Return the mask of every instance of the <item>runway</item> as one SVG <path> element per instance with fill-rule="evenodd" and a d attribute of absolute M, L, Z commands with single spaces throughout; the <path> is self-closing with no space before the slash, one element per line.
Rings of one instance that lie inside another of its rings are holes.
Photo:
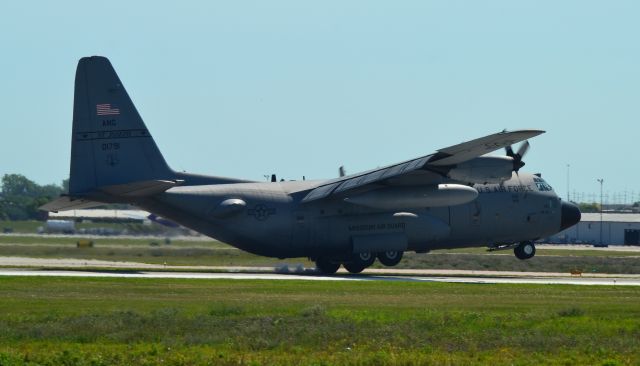
<path fill-rule="evenodd" d="M 0 276 L 82 277 L 171 279 L 205 279 L 262 280 L 347 281 L 382 281 L 433 282 L 490 284 L 546 284 L 640 286 L 640 274 L 631 275 L 617 274 L 586 273 L 581 276 L 573 276 L 567 273 L 539 272 L 493 271 L 458 270 L 452 269 L 409 269 L 387 268 L 370 268 L 358 275 L 349 274 L 342 268 L 336 275 L 330 276 L 317 274 L 313 268 L 306 268 L 301 264 L 284 264 L 273 267 L 223 266 L 175 266 L 134 262 L 94 260 L 14 257 L 0 257 Z"/>
<path fill-rule="evenodd" d="M 553 277 L 509 276 L 442 276 L 400 275 L 362 274 L 358 275 L 340 274 L 331 276 L 312 274 L 257 273 L 219 272 L 221 273 L 203 272 L 125 271 L 109 271 L 87 270 L 78 271 L 70 270 L 45 270 L 23 269 L 0 269 L 0 276 L 28 276 L 51 277 L 121 278 L 172 279 L 218 279 L 241 280 L 276 280 L 280 281 L 289 280 L 318 281 L 388 281 L 421 282 L 463 283 L 474 284 L 514 284 L 583 285 L 640 286 L 640 277 Z"/>

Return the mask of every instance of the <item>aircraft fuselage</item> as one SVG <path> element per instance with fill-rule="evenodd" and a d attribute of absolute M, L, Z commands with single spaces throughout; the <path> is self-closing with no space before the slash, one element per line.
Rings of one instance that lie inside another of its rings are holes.
<path fill-rule="evenodd" d="M 136 205 L 162 217 L 251 253 L 278 258 L 308 257 L 314 260 L 320 273 L 334 273 L 343 265 L 350 273 L 359 273 L 377 260 L 385 266 L 398 265 L 405 251 L 425 252 L 433 249 L 475 246 L 512 247 L 517 258 L 528 259 L 535 255 L 534 240 L 548 236 L 578 222 L 581 214 L 575 205 L 562 202 L 541 177 L 517 172 L 525 165 L 523 158 L 530 146 L 528 140 L 545 132 L 534 129 L 503 131 L 439 149 L 433 153 L 387 166 L 323 181 L 255 182 L 238 179 L 177 172 L 170 168 L 108 59 L 98 56 L 81 58 L 76 69 L 69 188 L 68 194 L 40 207 L 44 210 L 55 211 L 99 206 L 104 203 L 127 203 Z M 505 156 L 492 156 L 487 154 L 505 148 Z M 513 150 L 512 145 L 520 142 L 519 149 Z"/>
<path fill-rule="evenodd" d="M 538 176 L 522 173 L 501 184 L 477 184 L 472 186 L 479 192 L 478 198 L 469 203 L 445 207 L 427 207 L 415 209 L 378 210 L 353 204 L 339 198 L 319 202 L 301 203 L 302 192 L 316 186 L 318 182 L 304 181 L 221 184 L 172 188 L 148 202 L 138 202 L 140 206 L 200 232 L 249 252 L 261 255 L 281 258 L 300 257 L 314 258 L 320 255 L 343 257 L 351 253 L 355 242 L 379 237 L 393 241 L 397 238 L 407 238 L 407 250 L 421 252 L 443 248 L 486 246 L 535 240 L 561 231 L 562 217 L 562 202 L 547 183 Z M 222 202 L 236 199 L 246 204 L 227 216 L 219 217 L 216 213 Z"/>

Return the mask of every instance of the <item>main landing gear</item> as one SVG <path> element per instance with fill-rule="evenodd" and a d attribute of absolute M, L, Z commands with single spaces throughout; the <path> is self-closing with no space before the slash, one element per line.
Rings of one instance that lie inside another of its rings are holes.
<path fill-rule="evenodd" d="M 360 273 L 366 268 L 370 266 L 374 263 L 376 258 L 374 254 L 370 252 L 366 252 L 362 253 L 357 253 L 352 255 L 350 260 L 344 263 L 345 269 L 351 273 Z"/>
<path fill-rule="evenodd" d="M 316 269 L 320 272 L 324 274 L 335 274 L 339 268 L 341 264 L 340 262 L 332 261 L 330 259 L 326 258 L 319 258 L 315 261 L 316 267 Z"/>
<path fill-rule="evenodd" d="M 348 260 L 334 260 L 324 257 L 317 258 L 315 261 L 317 270 L 324 274 L 335 274 L 342 264 L 348 272 L 356 274 L 361 272 L 373 264 L 377 258 L 380 262 L 382 264 L 386 266 L 395 266 L 400 262 L 403 256 L 403 251 L 386 251 L 388 252 L 373 253 L 369 252 L 352 254 Z"/>
<path fill-rule="evenodd" d="M 388 251 L 386 252 L 382 252 L 377 254 L 377 257 L 380 262 L 381 263 L 386 266 L 394 266 L 398 264 L 401 260 L 403 256 L 403 252 L 401 251 Z"/>
<path fill-rule="evenodd" d="M 534 243 L 530 241 L 524 241 L 526 242 L 522 242 L 514 248 L 514 252 L 515 256 L 519 259 L 524 260 L 531 258 L 535 255 L 536 251 L 536 249 Z"/>

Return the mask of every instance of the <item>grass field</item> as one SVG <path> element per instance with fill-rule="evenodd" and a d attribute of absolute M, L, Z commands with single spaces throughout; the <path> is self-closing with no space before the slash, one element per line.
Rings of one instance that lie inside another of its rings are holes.
<path fill-rule="evenodd" d="M 37 232 L 38 227 L 44 226 L 44 222 L 40 221 L 33 220 L 17 221 L 10 221 L 0 220 L 0 228 L 4 230 L 5 229 L 10 230 L 15 233 L 28 233 L 33 234 Z"/>
<path fill-rule="evenodd" d="M 76 244 L 80 237 L 17 236 L 5 236 L 0 236 L 0 256 L 16 256 L 40 258 L 63 258 L 96 259 L 114 261 L 127 261 L 156 264 L 187 265 L 230 266 L 236 265 L 269 266 L 284 262 L 280 260 L 253 255 L 214 240 L 171 240 L 168 245 L 163 238 L 125 238 L 111 237 L 90 239 L 95 245 L 91 248 L 77 248 Z M 310 266 L 311 262 L 305 259 L 295 260 Z"/>
<path fill-rule="evenodd" d="M 159 235 L 180 233 L 181 231 L 177 229 L 173 229 L 156 223 L 146 224 L 130 222 L 129 223 L 115 222 L 99 222 L 83 221 L 83 222 L 74 222 L 75 230 L 79 232 L 95 229 L 110 230 L 120 233 L 126 233 L 130 235 Z M 4 221 L 0 220 L 0 232 L 9 231 L 16 234 L 37 234 L 39 229 L 47 226 L 44 221 L 31 220 L 19 221 Z"/>
<path fill-rule="evenodd" d="M 44 221 L 29 220 L 21 221 L 4 221 L 0 220 L 0 230 L 6 228 L 11 229 L 14 233 L 29 234 L 33 234 L 37 233 L 38 228 L 46 226 Z M 144 225 L 140 224 L 126 223 L 90 222 L 79 222 L 75 224 L 76 230 L 85 229 L 101 228 L 108 229 L 129 229 L 135 231 Z"/>
<path fill-rule="evenodd" d="M 524 261 L 518 260 L 511 252 L 478 254 L 450 253 L 435 252 L 423 255 L 408 253 L 398 267 L 399 268 L 461 269 L 468 270 L 487 270 L 531 272 L 549 272 L 570 273 L 574 268 L 586 273 L 638 274 L 640 274 L 640 258 L 631 256 L 621 256 L 616 252 L 603 252 L 598 256 L 592 255 L 575 251 L 570 254 L 556 253 L 551 254 L 537 253 L 535 257 Z"/>
<path fill-rule="evenodd" d="M 201 239 L 174 239 L 168 244 L 161 238 L 121 238 L 115 237 L 93 238 L 94 248 L 76 248 L 77 237 L 0 235 L 0 256 L 15 256 L 45 258 L 62 258 L 95 259 L 114 261 L 127 261 L 156 264 L 180 265 L 237 266 L 275 266 L 282 263 L 301 264 L 311 268 L 314 264 L 305 258 L 299 258 L 283 260 L 261 257 L 244 252 L 214 240 Z M 451 250 L 439 250 L 426 254 L 405 253 L 405 258 L 396 268 L 456 269 L 477 270 L 496 270 L 569 273 L 572 269 L 578 269 L 584 272 L 595 273 L 640 274 L 640 252 L 628 251 L 579 250 L 559 249 L 539 249 L 535 258 L 524 261 L 516 259 L 511 251 L 489 252 L 482 248 L 467 248 Z M 383 268 L 379 263 L 373 267 Z"/>
<path fill-rule="evenodd" d="M 198 364 L 247 365 L 275 364 L 280 365 L 414 365 L 481 364 L 632 365 L 640 362 L 640 287 L 439 284 L 437 283 L 281 281 L 211 280 L 38 278 L 24 277 L 0 277 L 0 365 L 44 364 L 53 365 L 142 365 L 147 364 L 184 365 Z"/>

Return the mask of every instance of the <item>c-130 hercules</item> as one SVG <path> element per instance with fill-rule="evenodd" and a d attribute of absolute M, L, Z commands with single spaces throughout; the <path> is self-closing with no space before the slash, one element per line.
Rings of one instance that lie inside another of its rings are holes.
<path fill-rule="evenodd" d="M 543 133 L 538 130 L 505 131 L 442 149 L 432 154 L 385 167 L 328 180 L 263 182 L 177 172 L 169 168 L 108 59 L 96 56 L 81 58 L 76 71 L 69 193 L 41 208 L 51 211 L 92 207 L 105 203 L 129 203 L 243 250 L 260 255 L 281 258 L 307 257 L 314 261 L 319 271 L 334 274 L 342 264 L 349 272 L 358 273 L 373 264 L 376 258 L 384 265 L 393 266 L 399 263 L 405 251 L 427 252 L 433 249 L 484 246 L 494 249 L 514 248 L 515 256 L 525 260 L 535 255 L 534 241 L 552 235 L 577 223 L 580 219 L 580 211 L 575 205 L 562 201 L 540 176 L 519 172 L 529 144 L 525 141 L 516 153 L 510 146 Z M 488 156 L 484 154 L 506 148 L 506 156 Z"/>

